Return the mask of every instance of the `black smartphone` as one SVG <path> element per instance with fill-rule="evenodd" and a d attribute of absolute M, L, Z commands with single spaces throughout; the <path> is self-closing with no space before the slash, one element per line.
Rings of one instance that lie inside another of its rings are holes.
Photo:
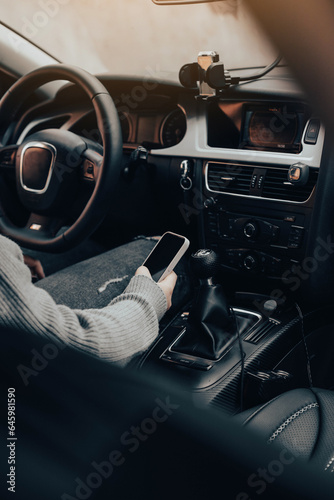
<path fill-rule="evenodd" d="M 163 235 L 147 257 L 142 266 L 146 266 L 150 272 L 153 279 L 157 282 L 162 281 L 167 275 L 171 273 L 178 262 L 189 247 L 189 240 L 183 236 L 170 232 L 163 233 Z"/>

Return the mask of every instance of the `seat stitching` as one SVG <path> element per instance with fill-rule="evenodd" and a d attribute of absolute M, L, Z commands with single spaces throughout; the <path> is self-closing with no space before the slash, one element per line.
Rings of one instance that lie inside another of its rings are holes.
<path fill-rule="evenodd" d="M 319 407 L 319 403 L 311 403 L 299 410 L 293 414 L 281 424 L 268 440 L 267 443 L 270 443 L 274 441 L 283 431 L 289 424 L 299 416 L 308 410 L 314 408 Z"/>
<path fill-rule="evenodd" d="M 334 461 L 334 456 L 328 463 L 325 468 L 325 471 L 329 469 L 330 468 Z M 332 467 L 330 472 L 334 472 L 334 464 L 333 467 Z"/>

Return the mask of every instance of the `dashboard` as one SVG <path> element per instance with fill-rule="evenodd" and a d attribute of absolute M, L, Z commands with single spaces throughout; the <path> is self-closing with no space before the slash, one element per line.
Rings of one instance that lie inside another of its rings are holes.
<path fill-rule="evenodd" d="M 295 85 L 284 68 L 277 68 L 269 77 L 235 86 L 213 98 L 206 99 L 196 97 L 196 90 L 183 88 L 177 84 L 166 82 L 141 82 L 137 80 L 100 77 L 114 99 L 119 115 L 123 137 L 123 149 L 125 158 L 140 145 L 147 150 L 147 163 L 154 167 L 156 196 L 163 205 L 162 212 L 169 213 L 168 225 L 185 233 L 192 230 L 196 236 L 196 244 L 214 249 L 220 254 L 222 270 L 254 284 L 254 276 L 268 280 L 292 281 L 294 270 L 300 266 L 306 254 L 319 171 L 323 152 L 325 131 L 317 116 L 313 113 L 302 93 Z M 59 91 L 54 100 L 36 107 L 30 114 L 26 126 L 22 126 L 21 140 L 38 130 L 49 128 L 64 128 L 101 144 L 95 117 L 85 96 L 72 85 L 67 85 Z M 133 212 L 140 211 L 141 200 L 137 199 Z"/>
<path fill-rule="evenodd" d="M 170 108 L 164 109 L 157 113 L 149 109 L 135 111 L 130 109 L 125 111 L 119 110 L 119 116 L 121 127 L 124 147 L 132 147 L 140 145 L 155 149 L 160 148 L 164 148 L 176 145 L 182 140 L 186 132 L 186 118 L 184 112 L 179 107 L 175 106 Z M 95 117 L 93 112 L 89 112 L 70 127 L 71 132 L 82 134 L 82 131 L 95 129 L 94 121 Z M 98 141 L 101 145 L 101 139 L 97 138 Z"/>
<path fill-rule="evenodd" d="M 125 81 L 100 78 L 112 96 L 119 116 L 122 132 L 124 148 L 134 148 L 141 145 L 151 149 L 169 148 L 181 142 L 186 134 L 187 124 L 185 112 L 178 102 L 177 93 L 178 85 L 151 84 L 149 93 L 141 81 Z M 29 135 L 46 128 L 62 128 L 83 136 L 96 142 L 102 144 L 97 125 L 95 115 L 86 96 L 71 85 L 67 85 L 59 91 L 54 101 L 48 103 L 37 109 L 36 116 L 32 113 L 29 117 L 29 124 L 24 129 L 20 137 L 20 142 Z"/>

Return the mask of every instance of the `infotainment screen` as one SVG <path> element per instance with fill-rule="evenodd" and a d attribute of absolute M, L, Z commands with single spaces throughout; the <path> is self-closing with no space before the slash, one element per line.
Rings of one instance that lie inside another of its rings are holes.
<path fill-rule="evenodd" d="M 297 153 L 301 152 L 301 140 L 306 121 L 308 117 L 304 107 L 294 104 L 281 104 L 279 105 L 245 105 L 244 109 L 239 148 L 246 149 L 264 150 Z"/>
<path fill-rule="evenodd" d="M 208 146 L 215 147 L 241 149 L 251 149 L 261 151 L 269 151 L 287 153 L 299 153 L 302 149 L 302 137 L 306 123 L 310 116 L 307 106 L 301 103 L 258 103 L 225 101 L 221 100 L 210 105 L 208 115 Z"/>

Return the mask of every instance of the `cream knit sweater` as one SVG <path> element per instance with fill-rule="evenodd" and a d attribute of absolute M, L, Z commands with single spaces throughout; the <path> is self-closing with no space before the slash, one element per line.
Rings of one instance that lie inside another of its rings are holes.
<path fill-rule="evenodd" d="M 116 298 L 107 306 L 101 309 L 72 310 L 65 306 L 56 304 L 50 295 L 42 289 L 34 286 L 31 281 L 31 274 L 29 268 L 24 264 L 22 252 L 17 245 L 6 237 L 0 236 L 0 325 L 14 327 L 44 337 L 49 341 L 60 342 L 86 352 L 92 355 L 124 366 L 135 354 L 145 350 L 157 337 L 159 328 L 158 323 L 166 311 L 167 305 L 166 297 L 160 287 L 152 280 L 145 276 L 137 276 L 133 277 L 124 292 Z"/>

